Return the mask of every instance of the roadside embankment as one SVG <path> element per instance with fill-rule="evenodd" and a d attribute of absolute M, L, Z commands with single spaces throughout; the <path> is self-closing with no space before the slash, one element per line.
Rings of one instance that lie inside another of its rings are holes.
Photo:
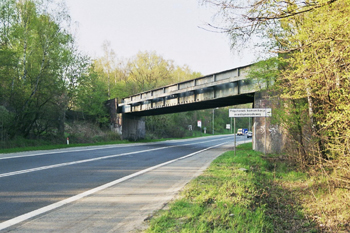
<path fill-rule="evenodd" d="M 346 222 L 328 225 L 325 216 L 320 215 L 319 210 L 310 208 L 311 204 L 315 202 L 314 195 L 320 195 L 319 191 L 315 194 L 312 187 L 314 179 L 304 172 L 299 171 L 294 164 L 276 156 L 264 157 L 261 153 L 253 151 L 250 143 L 238 146 L 236 156 L 233 151 L 227 152 L 216 159 L 204 173 L 189 183 L 176 200 L 170 204 L 167 209 L 159 212 L 150 222 L 150 226 L 146 232 L 326 232 L 330 231 L 337 232 L 346 232 L 349 228 Z M 346 205 L 342 211 L 346 211 Z M 324 190 L 319 190 L 322 194 Z"/>

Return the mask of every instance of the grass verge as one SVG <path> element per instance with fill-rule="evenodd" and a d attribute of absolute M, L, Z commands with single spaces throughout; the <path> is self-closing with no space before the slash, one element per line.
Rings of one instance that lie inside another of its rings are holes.
<path fill-rule="evenodd" d="M 169 205 L 169 209 L 163 210 L 158 213 L 151 219 L 149 228 L 145 232 L 318 232 L 316 223 L 308 218 L 303 211 L 299 189 L 301 184 L 308 179 L 307 173 L 297 172 L 293 164 L 282 161 L 277 157 L 263 157 L 261 153 L 251 150 L 252 144 L 248 143 L 238 147 L 234 157 L 234 152 L 228 152 L 217 158 L 205 172 L 188 184 L 181 193 L 179 198 Z"/>
<path fill-rule="evenodd" d="M 169 140 L 186 139 L 202 137 L 209 136 L 213 136 L 209 134 L 202 134 L 200 135 L 196 135 L 188 137 L 180 138 L 173 138 L 151 139 L 145 139 L 137 141 L 120 140 L 108 141 L 100 141 L 92 143 L 73 143 L 71 141 L 69 145 L 65 144 L 52 144 L 50 141 L 40 140 L 20 139 L 13 142 L 0 142 L 0 154 L 3 153 L 12 153 L 29 151 L 44 150 L 58 149 L 76 147 L 94 146 L 105 145 L 121 144 L 134 143 L 141 143 L 160 142 Z M 10 148 L 1 149 L 2 147 L 6 147 L 1 145 L 2 143 L 13 144 L 11 145 L 6 145 L 10 147 Z"/>
<path fill-rule="evenodd" d="M 68 144 L 47 145 L 33 146 L 29 146 L 23 145 L 23 147 L 10 148 L 4 149 L 0 149 L 0 154 L 3 153 L 12 153 L 29 151 L 44 150 L 60 149 L 64 148 L 79 147 L 91 146 L 108 145 L 117 144 L 132 143 L 126 140 L 120 140 L 118 141 L 103 142 L 89 143 L 82 143 L 72 144 L 74 143 L 67 145 Z"/>

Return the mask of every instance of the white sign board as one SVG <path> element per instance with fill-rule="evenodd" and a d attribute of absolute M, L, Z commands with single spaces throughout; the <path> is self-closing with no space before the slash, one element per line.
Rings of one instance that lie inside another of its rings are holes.
<path fill-rule="evenodd" d="M 226 124 L 226 129 L 230 129 L 230 127 L 231 129 L 230 124 Z"/>
<path fill-rule="evenodd" d="M 201 128 L 202 124 L 200 120 L 197 121 L 197 126 Z"/>
<path fill-rule="evenodd" d="M 271 117 L 272 115 L 272 113 L 271 108 L 251 108 L 249 109 L 229 109 L 229 117 Z"/>

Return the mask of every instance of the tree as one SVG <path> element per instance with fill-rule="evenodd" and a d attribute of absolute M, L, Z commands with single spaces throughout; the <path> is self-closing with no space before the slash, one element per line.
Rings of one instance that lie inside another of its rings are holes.
<path fill-rule="evenodd" d="M 164 85 L 169 84 L 169 80 L 171 80 L 171 74 L 174 68 L 173 62 L 165 60 L 164 58 L 158 55 L 154 52 L 139 52 L 129 63 L 129 80 L 135 85 L 133 90 L 137 93 L 153 89 Z"/>
<path fill-rule="evenodd" d="M 100 69 L 100 74 L 104 74 L 99 78 L 103 78 L 107 84 L 108 90 L 108 96 L 110 99 L 111 95 L 111 86 L 112 82 L 111 81 L 113 73 L 113 71 L 115 68 L 115 52 L 111 48 L 111 44 L 109 41 L 105 41 L 102 46 L 104 54 L 103 57 L 99 58 L 95 60 L 95 65 L 96 69 Z M 116 84 L 116 75 L 114 78 L 114 84 Z"/>
<path fill-rule="evenodd" d="M 63 136 L 62 123 L 64 119 L 61 113 L 65 110 L 68 102 L 67 95 L 67 87 L 69 82 L 67 72 L 71 66 L 76 65 L 76 60 L 73 37 L 69 33 L 63 24 L 68 20 L 65 9 L 61 8 L 59 13 L 50 10 L 49 2 L 43 1 L 20 1 L 6 0 L 1 2 L 1 21 L 0 30 L 5 33 L 1 36 L 0 46 L 0 53 L 6 62 L 1 61 L 0 66 L 0 73 L 2 81 L 1 88 L 2 93 L 0 102 L 7 106 L 14 116 L 12 122 L 9 133 L 12 138 L 17 135 L 26 137 L 44 135 L 55 135 L 57 127 L 59 133 Z"/>
<path fill-rule="evenodd" d="M 291 67 L 295 69 L 288 69 L 283 73 L 284 81 L 284 93 L 283 97 L 293 99 L 300 99 L 304 98 L 308 100 L 309 115 L 311 120 L 310 122 L 314 135 L 317 139 L 316 149 L 321 158 L 327 160 L 336 160 L 340 159 L 339 162 L 349 161 L 349 150 L 347 150 L 345 145 L 349 145 L 349 140 L 350 130 L 344 126 L 350 123 L 348 102 L 350 95 L 348 78 L 350 65 L 350 51 L 349 47 L 350 43 L 348 40 L 350 32 L 347 16 L 350 12 L 350 1 L 334 1 L 330 4 L 316 9 L 305 14 L 303 18 L 295 18 L 295 24 L 299 23 L 296 34 L 290 37 L 290 43 L 292 46 L 293 55 L 288 61 Z M 350 171 L 349 166 L 347 166 L 348 176 Z"/>
<path fill-rule="evenodd" d="M 225 31 L 231 36 L 233 44 L 244 43 L 249 39 L 256 37 L 261 37 L 263 42 L 268 42 L 267 49 L 276 53 L 287 64 L 276 79 L 276 86 L 279 90 L 288 114 L 298 114 L 293 117 L 288 117 L 284 119 L 297 120 L 301 139 L 308 143 L 306 154 L 311 157 L 304 158 L 309 163 L 316 163 L 323 166 L 331 165 L 336 181 L 350 180 L 350 154 L 348 149 L 350 132 L 346 125 L 349 125 L 349 87 L 350 41 L 348 40 L 350 31 L 349 24 L 350 0 L 290 1 L 271 1 L 273 0 L 246 2 L 248 1 L 219 0 L 215 1 L 207 0 L 206 2 L 214 4 L 219 7 L 226 20 Z"/>
<path fill-rule="evenodd" d="M 173 71 L 172 75 L 172 79 L 169 84 L 172 83 L 177 83 L 183 81 L 194 79 L 202 76 L 201 73 L 197 72 L 193 72 L 189 67 L 188 65 L 184 65 L 182 66 L 176 66 L 176 67 Z"/>
<path fill-rule="evenodd" d="M 108 122 L 108 112 L 105 106 L 105 102 L 109 99 L 108 96 L 108 84 L 99 78 L 99 73 L 94 70 L 94 65 L 92 65 L 89 70 L 88 74 L 81 78 L 78 88 L 77 86 L 77 103 L 76 110 L 77 110 L 94 117 L 96 119 L 96 123 L 103 124 Z"/>

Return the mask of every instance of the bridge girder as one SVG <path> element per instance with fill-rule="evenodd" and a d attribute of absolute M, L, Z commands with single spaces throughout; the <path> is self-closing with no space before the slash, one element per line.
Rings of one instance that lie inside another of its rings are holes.
<path fill-rule="evenodd" d="M 229 70 L 182 82 L 166 86 L 131 96 L 123 99 L 122 103 L 118 104 L 117 112 L 124 114 L 138 116 L 143 116 L 156 115 L 187 111 L 205 109 L 228 106 L 253 102 L 257 84 L 247 76 L 250 65 Z"/>

